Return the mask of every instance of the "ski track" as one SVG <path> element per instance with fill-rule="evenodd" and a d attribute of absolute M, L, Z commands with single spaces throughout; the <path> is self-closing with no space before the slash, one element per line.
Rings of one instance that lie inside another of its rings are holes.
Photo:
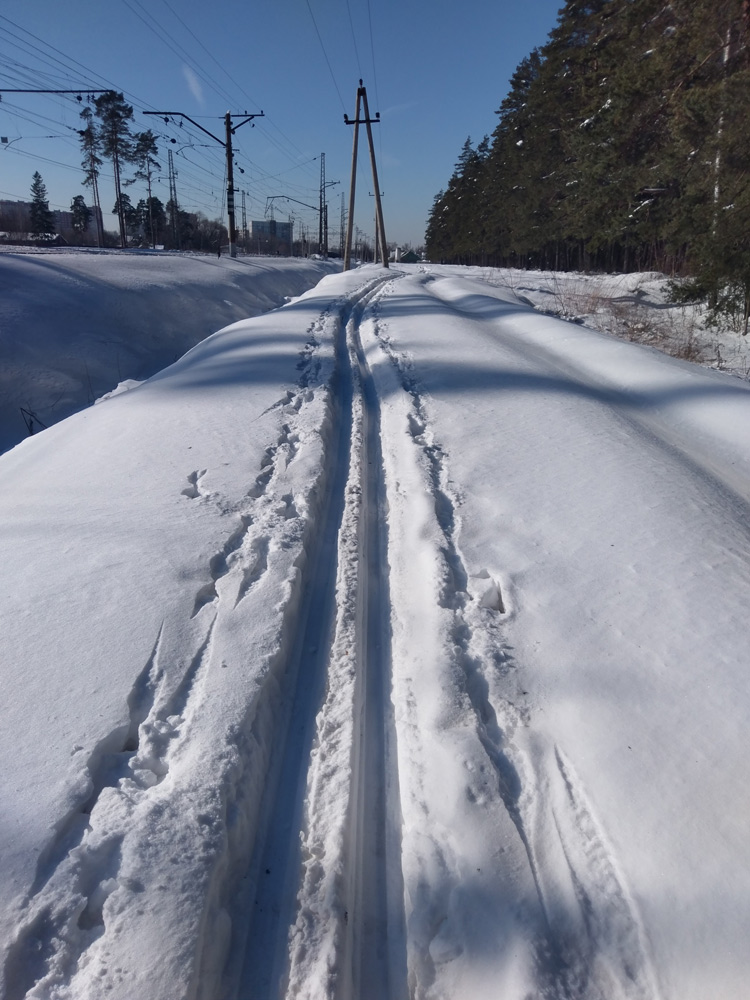
<path fill-rule="evenodd" d="M 332 468 L 327 508 L 320 517 L 318 550 L 311 552 L 306 572 L 312 595 L 301 615 L 301 629 L 290 667 L 289 686 L 296 691 L 276 729 L 284 751 L 266 785 L 260 832 L 237 909 L 245 912 L 233 922 L 245 931 L 232 950 L 223 996 L 268 998 L 280 996 L 331 997 L 398 995 L 391 984 L 397 962 L 391 957 L 390 940 L 404 940 L 392 927 L 398 925 L 402 891 L 375 892 L 364 882 L 368 873 L 380 878 L 386 870 L 385 842 L 396 836 L 397 824 L 389 821 L 386 789 L 393 790 L 386 763 L 387 636 L 381 588 L 367 586 L 369 555 L 379 570 L 382 553 L 376 402 L 358 346 L 358 325 L 383 279 L 377 279 L 342 307 L 337 355 L 337 413 L 327 463 Z M 363 818 L 373 784 L 382 789 L 375 817 Z M 376 660 L 369 669 L 365 632 L 378 635 Z"/>
<path fill-rule="evenodd" d="M 205 882 L 206 903 L 196 938 L 200 947 L 179 994 L 200 1000 L 345 1000 L 431 996 L 448 891 L 421 884 L 426 926 L 410 927 L 405 919 L 396 741 L 410 724 L 408 704 L 397 724 L 391 702 L 391 616 L 386 531 L 387 483 L 381 451 L 380 405 L 360 335 L 363 324 L 395 372 L 408 402 L 408 434 L 439 527 L 440 607 L 448 617 L 455 681 L 464 694 L 499 797 L 525 852 L 541 915 L 534 946 L 538 995 L 556 1000 L 658 1000 L 645 936 L 609 843 L 564 748 L 544 744 L 519 689 L 503 623 L 514 613 L 513 596 L 503 581 L 467 567 L 460 548 L 460 494 L 450 479 L 450 460 L 434 434 L 431 404 L 408 357 L 396 350 L 379 307 L 400 279 L 379 277 L 327 310 L 314 322 L 298 359 L 298 387 L 273 404 L 283 420 L 240 504 L 226 506 L 205 484 L 206 470 L 191 470 L 180 492 L 186 503 L 216 504 L 234 525 L 207 565 L 188 620 L 176 636 L 163 623 L 127 701 L 127 721 L 98 744 L 88 758 L 89 787 L 79 806 L 62 819 L 44 851 L 4 968 L 5 1000 L 62 1000 L 96 993 L 76 991 L 76 975 L 108 953 L 108 900 L 119 890 L 142 891 L 123 861 L 130 839 L 149 835 L 135 820 L 161 808 L 173 767 L 178 796 L 180 763 L 193 738 L 209 674 L 219 665 L 216 647 L 225 616 L 240 608 L 273 568 L 283 547 L 297 552 L 276 654 L 259 677 L 257 695 L 233 733 L 234 755 L 216 775 L 217 788 L 202 794 L 221 798 L 225 827 L 211 839 L 214 861 Z M 319 391 L 327 393 L 324 464 L 308 498 L 285 489 L 284 473 L 304 448 L 294 419 Z M 318 352 L 322 330 L 333 331 L 338 344 L 330 383 Z M 435 840 L 429 862 L 449 882 L 460 874 Z M 112 995 L 129 996 L 124 972 Z"/>

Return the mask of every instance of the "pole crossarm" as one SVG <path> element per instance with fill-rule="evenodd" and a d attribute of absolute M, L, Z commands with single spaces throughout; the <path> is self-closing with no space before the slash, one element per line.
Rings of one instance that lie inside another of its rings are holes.
<path fill-rule="evenodd" d="M 155 111 L 143 111 L 143 115 L 156 115 L 164 118 L 167 125 L 170 117 L 180 117 L 184 118 L 211 138 L 226 149 L 226 142 L 212 133 L 186 114 L 181 112 Z"/>
<path fill-rule="evenodd" d="M 86 94 L 99 94 L 108 93 L 108 90 L 100 90 L 87 88 L 69 89 L 52 89 L 48 90 L 36 89 L 14 89 L 0 88 L 0 94 L 5 93 L 30 94 L 75 94 L 79 95 Z"/>
<path fill-rule="evenodd" d="M 380 123 L 380 116 L 379 112 L 376 112 L 376 118 L 360 118 L 350 119 L 345 112 L 344 116 L 345 123 L 348 125 L 371 124 Z"/>
<path fill-rule="evenodd" d="M 182 117 L 213 139 L 220 145 L 226 148 L 227 142 L 218 137 L 201 125 L 188 115 L 182 112 L 166 111 L 143 111 L 143 115 L 156 115 L 164 118 L 167 124 L 169 117 Z M 249 115 L 236 125 L 231 126 L 231 134 L 233 134 L 243 125 L 257 117 L 264 117 L 264 111 L 260 113 Z"/>
<path fill-rule="evenodd" d="M 162 117 L 167 125 L 170 117 L 177 117 L 184 118 L 224 148 L 226 152 L 227 170 L 227 206 L 229 249 L 230 257 L 235 258 L 237 254 L 236 243 L 236 230 L 234 208 L 234 197 L 235 191 L 233 169 L 234 165 L 231 138 L 241 126 L 258 117 L 264 117 L 264 112 L 249 114 L 245 111 L 243 120 L 236 124 L 232 124 L 232 114 L 228 111 L 224 116 L 226 140 L 223 140 L 205 128 L 184 112 L 166 111 L 144 111 L 143 115 L 154 115 Z M 239 113 L 235 117 L 242 117 Z"/>
<path fill-rule="evenodd" d="M 244 120 L 238 123 L 232 127 L 232 135 L 243 125 L 251 121 L 257 117 L 264 117 L 264 112 L 259 112 L 261 113 L 251 114 L 244 118 Z"/>

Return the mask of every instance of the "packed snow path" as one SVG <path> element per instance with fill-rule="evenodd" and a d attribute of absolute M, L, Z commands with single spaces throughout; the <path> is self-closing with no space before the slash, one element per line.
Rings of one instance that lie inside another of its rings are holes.
<path fill-rule="evenodd" d="M 0 515 L 13 532 L 3 542 L 7 688 L 0 712 L 3 1000 L 113 997 L 206 1000 L 549 998 L 564 1000 L 740 1000 L 750 971 L 750 850 L 745 802 L 750 708 L 744 619 L 750 590 L 750 389 L 743 384 L 534 313 L 506 291 L 448 269 L 362 270 L 329 278 L 284 309 L 225 329 L 146 384 L 71 418 L 0 458 Z"/>

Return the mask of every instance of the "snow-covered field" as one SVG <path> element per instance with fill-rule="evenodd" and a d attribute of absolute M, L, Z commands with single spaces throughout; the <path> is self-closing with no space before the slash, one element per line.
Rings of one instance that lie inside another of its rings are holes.
<path fill-rule="evenodd" d="M 286 297 L 300 294 L 337 265 L 299 258 L 218 258 L 214 255 L 129 251 L 45 249 L 1 247 L 0 252 L 0 453 L 34 432 L 90 404 L 125 381 L 146 379 L 179 358 L 199 341 L 231 322 L 256 315 L 283 304 Z"/>
<path fill-rule="evenodd" d="M 750 386 L 743 381 L 534 311 L 495 273 L 417 265 L 334 274 L 278 310 L 228 326 L 149 381 L 73 415 L 0 457 L 3 593 L 3 695 L 0 707 L 0 954 L 3 1000 L 329 998 L 443 1000 L 741 1000 L 750 974 L 749 689 L 745 619 L 750 591 Z"/>

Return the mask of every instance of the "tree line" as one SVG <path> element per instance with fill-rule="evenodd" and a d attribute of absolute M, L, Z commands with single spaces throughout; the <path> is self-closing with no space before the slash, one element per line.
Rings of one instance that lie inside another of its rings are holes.
<path fill-rule="evenodd" d="M 747 140 L 750 129 L 750 0 L 566 0 L 546 44 L 526 57 L 515 70 L 499 110 L 497 128 L 475 146 L 467 138 L 446 189 L 436 195 L 428 220 L 425 245 L 431 261 L 552 269 L 625 271 L 655 270 L 691 278 L 689 294 L 708 297 L 713 308 L 740 303 L 746 318 L 750 312 L 750 171 Z"/>
<path fill-rule="evenodd" d="M 172 198 L 165 204 L 153 194 L 152 183 L 161 167 L 156 137 L 151 130 L 133 131 L 133 107 L 125 101 L 123 94 L 113 90 L 104 92 L 93 99 L 93 107 L 86 107 L 81 111 L 82 127 L 78 132 L 83 159 L 84 183 L 91 191 L 92 206 L 87 205 L 83 195 L 75 195 L 70 205 L 70 231 L 83 244 L 93 225 L 96 234 L 91 236 L 98 245 L 147 246 L 163 245 L 170 249 L 215 249 L 228 239 L 226 229 L 219 220 L 210 220 L 201 213 L 187 213 Z M 19 205 L 7 206 L 0 214 L 0 228 L 18 234 L 23 233 L 42 239 L 52 237 L 56 232 L 55 215 L 49 208 L 46 189 L 38 170 L 32 177 L 30 204 L 27 211 L 19 210 Z M 103 231 L 99 180 L 105 158 L 111 162 L 114 177 L 115 201 L 112 212 L 117 218 L 119 231 L 115 238 Z M 145 186 L 146 196 L 134 203 L 124 189 L 137 182 Z"/>

